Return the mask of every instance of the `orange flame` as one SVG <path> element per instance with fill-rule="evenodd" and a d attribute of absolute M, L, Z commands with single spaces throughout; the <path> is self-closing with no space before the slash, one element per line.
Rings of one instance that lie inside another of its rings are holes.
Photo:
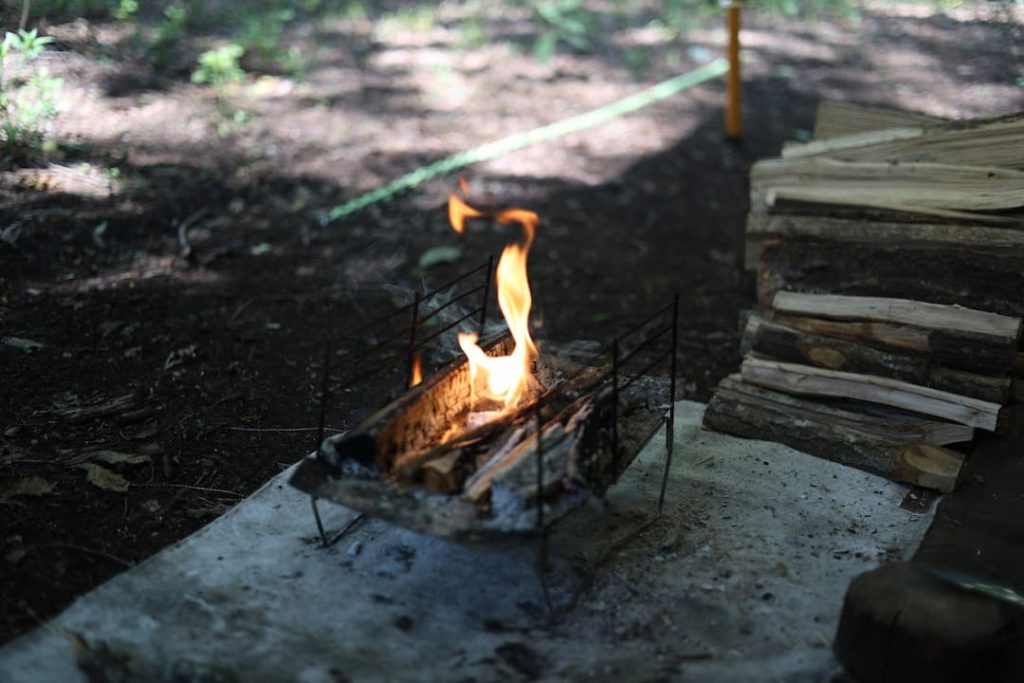
<path fill-rule="evenodd" d="M 529 331 L 529 317 L 532 301 L 527 272 L 527 257 L 540 218 L 534 212 L 518 209 L 509 209 L 498 214 L 495 219 L 502 224 L 520 223 L 524 230 L 524 241 L 505 246 L 496 270 L 496 278 L 498 302 L 515 344 L 512 353 L 507 356 L 490 357 L 477 345 L 478 335 L 471 333 L 459 333 L 459 345 L 468 358 L 472 387 L 484 397 L 502 402 L 506 410 L 514 406 L 523 398 L 532 378 L 530 366 L 538 351 Z M 454 229 L 462 234 L 465 218 L 485 215 L 453 195 L 449 199 L 449 215 Z"/>
<path fill-rule="evenodd" d="M 449 196 L 449 219 L 452 226 L 455 231 L 461 235 L 464 231 L 464 223 L 466 218 L 483 216 L 484 214 L 470 206 L 453 194 Z"/>
<path fill-rule="evenodd" d="M 422 382 L 422 365 L 420 355 L 415 355 L 413 359 L 411 376 L 409 386 L 410 388 L 416 386 Z"/>

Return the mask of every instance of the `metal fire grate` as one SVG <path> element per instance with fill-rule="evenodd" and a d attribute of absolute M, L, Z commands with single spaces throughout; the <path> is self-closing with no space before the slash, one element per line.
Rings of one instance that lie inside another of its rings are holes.
<path fill-rule="evenodd" d="M 406 369 L 407 387 L 417 360 L 423 357 L 424 350 L 447 332 L 475 318 L 482 337 L 487 318 L 494 257 L 485 263 L 425 293 L 415 291 L 413 301 L 335 340 L 329 324 L 324 354 L 321 402 L 316 458 L 322 458 L 326 417 L 330 400 L 331 361 L 337 344 L 363 345 L 345 356 L 341 376 L 343 385 L 355 386 L 374 376 L 400 367 Z M 591 392 L 608 385 L 612 392 L 612 482 L 616 481 L 623 471 L 619 441 L 620 395 L 634 383 L 660 366 L 667 365 L 669 378 L 667 414 L 652 429 L 645 442 L 664 424 L 666 429 L 666 453 L 657 509 L 659 515 L 663 509 L 668 475 L 672 460 L 676 383 L 679 294 L 673 299 L 616 337 L 593 356 L 609 359 L 609 368 L 591 380 L 582 391 Z M 537 473 L 537 532 L 546 540 L 549 525 L 543 517 L 544 461 L 543 439 L 538 438 L 536 451 Z M 326 535 L 317 506 L 317 497 L 311 496 L 314 517 L 322 543 L 329 546 L 351 528 L 351 523 L 331 538 Z M 554 396 L 550 389 L 537 399 L 531 408 L 538 435 L 543 428 L 542 410 Z M 473 300 L 478 294 L 480 302 L 463 313 L 456 309 L 456 318 L 437 327 L 445 311 Z M 474 285 L 480 275 L 484 282 Z"/>

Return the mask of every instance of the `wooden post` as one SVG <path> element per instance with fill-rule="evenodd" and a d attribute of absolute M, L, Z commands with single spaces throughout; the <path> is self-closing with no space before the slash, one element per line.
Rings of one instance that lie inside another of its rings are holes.
<path fill-rule="evenodd" d="M 730 138 L 737 139 L 742 136 L 742 93 L 740 67 L 740 45 L 739 41 L 740 23 L 740 4 L 734 0 L 727 8 L 728 54 L 729 70 L 726 77 L 725 133 Z"/>

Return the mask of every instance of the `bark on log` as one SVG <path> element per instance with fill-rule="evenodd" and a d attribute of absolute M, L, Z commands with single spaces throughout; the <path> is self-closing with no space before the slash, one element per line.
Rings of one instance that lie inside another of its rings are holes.
<path fill-rule="evenodd" d="M 966 224 L 932 223 L 918 223 L 854 220 L 824 216 L 750 213 L 746 226 L 746 269 L 754 270 L 765 246 L 783 241 L 830 241 L 851 244 L 850 248 L 862 249 L 870 245 L 878 245 L 888 249 L 918 248 L 922 247 L 987 250 L 997 254 L 1024 253 L 1024 231 Z"/>
<path fill-rule="evenodd" d="M 962 424 L 996 432 L 1000 425 L 1000 405 L 887 378 L 826 370 L 807 366 L 750 358 L 743 360 L 741 372 L 744 381 L 794 395 L 848 398 L 881 404 L 953 421 Z"/>
<path fill-rule="evenodd" d="M 924 355 L 932 365 L 989 374 L 1003 375 L 1014 358 L 1015 344 L 1006 337 L 944 331 L 912 326 L 870 321 L 841 321 L 781 314 L 773 311 L 759 311 L 751 316 L 748 327 L 758 324 L 762 319 L 810 334 L 860 343 L 881 350 L 907 351 Z"/>
<path fill-rule="evenodd" d="M 776 292 L 787 289 L 823 294 L 887 297 L 894 293 L 923 302 L 950 305 L 956 304 L 1019 318 L 1024 315 L 1024 249 L 960 248 L 921 245 L 896 248 L 886 245 L 821 241 L 784 241 L 765 245 L 760 257 L 757 270 L 758 301 L 764 306 L 768 306 Z"/>
<path fill-rule="evenodd" d="M 868 320 L 910 325 L 944 330 L 968 332 L 1004 337 L 1015 341 L 1020 337 L 1022 326 L 1021 318 L 972 309 L 957 304 L 947 305 L 889 297 L 819 295 L 787 291 L 778 293 L 772 297 L 772 308 L 785 313 L 804 315 L 818 315 L 822 317 L 843 320 Z"/>
<path fill-rule="evenodd" d="M 763 322 L 752 329 L 751 349 L 756 353 L 790 363 L 801 363 L 823 368 L 848 372 L 879 375 L 912 382 L 922 382 L 928 377 L 927 359 L 902 354 L 890 353 L 854 343 L 802 332 L 773 323 Z"/>
<path fill-rule="evenodd" d="M 854 162 L 882 162 L 903 164 L 917 162 L 924 162 L 962 166 L 990 166 L 1012 168 L 1024 168 L 1024 115 L 1015 114 L 993 119 L 967 121 L 926 126 L 908 126 L 863 132 L 830 139 L 812 141 L 802 145 L 789 145 L 783 151 L 783 157 L 789 159 L 826 158 Z"/>
<path fill-rule="evenodd" d="M 744 437 L 775 441 L 810 454 L 878 474 L 890 479 L 947 492 L 954 490 L 964 459 L 963 454 L 918 439 L 927 437 L 925 431 L 869 416 L 830 408 L 817 402 L 797 399 L 781 393 L 750 386 L 733 377 L 722 382 L 705 410 L 704 424 L 717 430 Z"/>
<path fill-rule="evenodd" d="M 905 444 L 920 442 L 942 445 L 969 442 L 974 438 L 975 430 L 970 426 L 932 419 L 915 413 L 869 403 L 842 399 L 807 399 L 743 382 L 739 373 L 724 378 L 716 389 L 716 394 L 723 391 L 725 396 L 735 396 L 752 405 L 761 405 L 783 412 L 787 412 L 791 417 L 846 427 L 898 443 Z"/>
<path fill-rule="evenodd" d="M 801 331 L 778 323 L 765 322 L 759 317 L 752 317 L 744 335 L 750 339 L 750 349 L 763 356 L 787 362 L 805 364 L 828 369 L 888 377 L 1000 404 L 1006 404 L 1010 391 L 1010 379 L 1006 377 L 992 377 L 975 373 L 933 366 L 925 356 L 881 350 L 862 344 Z"/>
<path fill-rule="evenodd" d="M 998 212 L 1018 211 L 1024 207 L 1024 171 L 1007 168 L 926 163 L 846 162 L 820 158 L 803 159 L 770 159 L 755 163 L 751 171 L 751 207 L 754 212 L 765 212 L 778 204 L 791 203 L 809 205 L 800 213 L 815 212 L 815 205 L 828 205 L 858 207 L 886 212 L 893 211 L 947 218 L 959 218 L 996 223 L 1014 224 L 1020 222 L 1016 217 L 998 216 Z"/>

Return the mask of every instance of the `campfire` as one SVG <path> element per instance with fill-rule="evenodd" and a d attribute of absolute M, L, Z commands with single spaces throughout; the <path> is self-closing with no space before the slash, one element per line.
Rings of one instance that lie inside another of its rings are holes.
<path fill-rule="evenodd" d="M 473 541 L 537 533 L 595 495 L 602 496 L 664 422 L 674 400 L 676 302 L 664 306 L 603 348 L 595 344 L 545 344 L 542 351 L 530 334 L 531 293 L 526 261 L 540 218 L 531 211 L 513 208 L 487 215 L 453 194 L 447 205 L 452 227 L 461 234 L 467 229 L 467 220 L 487 218 L 522 227 L 523 238 L 506 246 L 494 272 L 497 298 L 508 331 L 483 338 L 492 267 L 479 268 L 426 295 L 417 295 L 410 312 L 411 325 L 395 336 L 409 341 L 409 389 L 349 431 L 323 439 L 316 452 L 303 461 L 290 482 L 316 499 L 327 499 L 414 530 L 442 537 Z M 425 345 L 439 340 L 480 313 L 479 330 L 456 333 L 462 354 L 427 375 L 421 361 Z M 423 337 L 423 325 L 442 309 L 480 292 L 481 304 L 438 332 Z M 440 302 L 441 292 L 465 288 L 483 270 L 484 283 Z M 659 364 L 672 366 L 668 378 L 649 375 Z"/>

